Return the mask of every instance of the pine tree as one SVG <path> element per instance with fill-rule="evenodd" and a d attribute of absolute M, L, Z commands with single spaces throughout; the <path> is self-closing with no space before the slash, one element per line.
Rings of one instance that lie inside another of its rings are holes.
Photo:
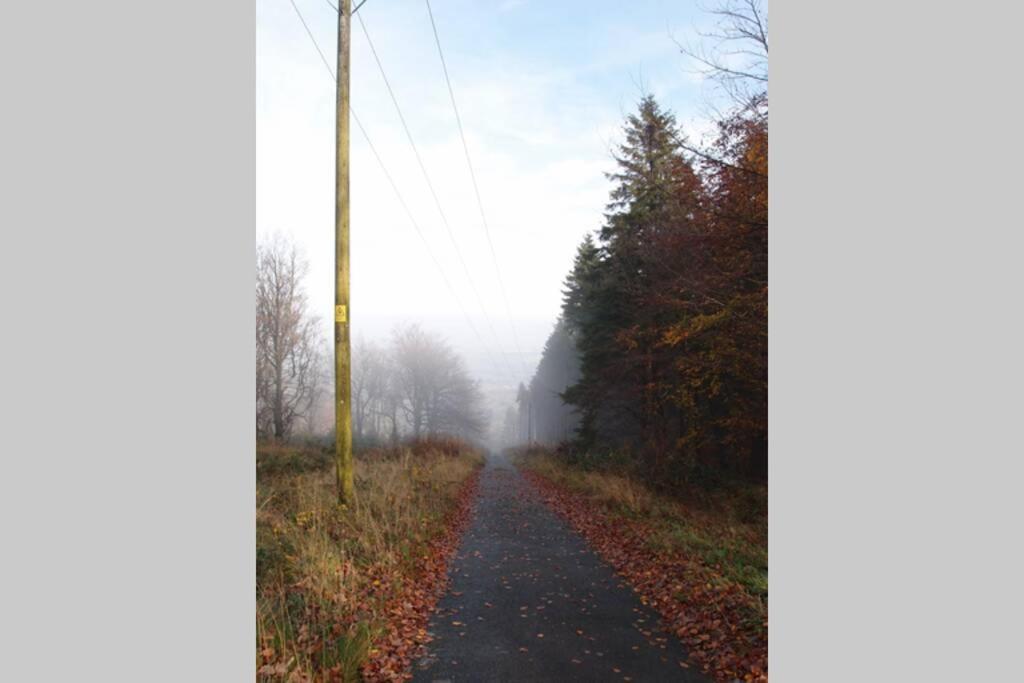
<path fill-rule="evenodd" d="M 740 112 L 719 123 L 718 142 L 694 158 L 672 115 L 662 110 L 652 97 L 645 97 L 624 125 L 624 141 L 615 154 L 618 169 L 608 177 L 615 183 L 596 242 L 589 234 L 580 245 L 563 291 L 564 333 L 579 357 L 579 378 L 560 395 L 579 411 L 576 446 L 594 453 L 614 450 L 624 452 L 650 480 L 668 489 L 720 476 L 765 475 L 767 432 L 767 119 Z M 529 390 L 520 391 L 540 406 L 552 374 L 558 341 L 554 333 Z M 534 414 L 543 415 L 557 407 L 546 403 Z M 538 429 L 548 426 L 539 418 Z"/>
<path fill-rule="evenodd" d="M 692 209 L 696 201 L 691 195 L 699 186 L 699 179 L 683 153 L 681 144 L 683 137 L 672 114 L 661 109 L 653 97 L 648 95 L 641 100 L 637 113 L 628 117 L 623 131 L 625 140 L 619 147 L 615 159 L 619 168 L 616 172 L 608 174 L 608 178 L 616 183 L 606 209 L 606 222 L 599 235 L 609 254 L 625 256 L 650 243 L 670 226 L 674 219 Z"/>
<path fill-rule="evenodd" d="M 593 292 L 597 279 L 600 260 L 600 252 L 591 234 L 587 234 L 578 248 L 572 270 L 565 280 L 563 294 L 562 318 L 565 322 L 568 335 L 577 335 L 585 323 L 590 312 L 588 302 L 593 296 Z"/>
<path fill-rule="evenodd" d="M 679 133 L 674 117 L 649 96 L 642 99 L 636 113 L 629 116 L 624 127 L 624 139 L 615 156 L 619 168 L 608 176 L 615 184 L 606 212 L 606 221 L 600 232 L 600 247 L 587 240 L 581 246 L 567 286 L 563 312 L 574 333 L 581 356 L 581 379 L 566 395 L 580 407 L 582 418 L 581 437 L 589 446 L 598 441 L 609 445 L 650 451 L 650 446 L 665 449 L 665 436 L 659 434 L 658 375 L 664 362 L 654 356 L 659 315 L 666 313 L 658 275 L 666 269 L 663 241 L 683 224 L 696 219 L 702 200 L 702 184 L 681 150 Z"/>
<path fill-rule="evenodd" d="M 535 437 L 540 443 L 559 444 L 573 437 L 579 422 L 579 418 L 574 407 L 566 402 L 563 395 L 567 388 L 579 380 L 579 358 L 575 343 L 569 333 L 566 322 L 560 316 L 547 340 L 536 371 L 530 383 L 529 392 L 534 401 Z"/>

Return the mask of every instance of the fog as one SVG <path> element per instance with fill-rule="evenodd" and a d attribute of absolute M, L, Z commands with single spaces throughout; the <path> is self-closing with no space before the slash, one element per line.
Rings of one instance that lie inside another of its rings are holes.
<path fill-rule="evenodd" d="M 485 408 L 490 421 L 488 428 L 494 438 L 489 440 L 489 445 L 498 445 L 498 434 L 507 408 L 514 404 L 519 383 L 528 384 L 539 360 L 544 344 L 554 325 L 554 319 L 545 317 L 516 318 L 514 322 L 524 349 L 522 356 L 512 349 L 504 349 L 500 360 L 487 350 L 482 348 L 463 317 L 437 315 L 431 316 L 388 316 L 369 313 L 360 317 L 352 316 L 353 344 L 372 342 L 387 344 L 395 331 L 411 324 L 419 324 L 424 331 L 447 341 L 463 359 L 470 375 L 479 381 L 485 402 Z M 483 317 L 469 317 L 478 330 L 485 326 Z"/>
<path fill-rule="evenodd" d="M 484 227 L 426 11 L 423 3 L 374 0 L 359 11 L 428 173 L 424 177 L 358 21 L 352 27 L 352 105 L 414 218 L 407 216 L 357 125 L 351 125 L 351 339 L 387 345 L 395 329 L 412 324 L 445 341 L 459 354 L 484 395 L 491 433 L 498 433 L 520 383 L 528 384 L 559 313 L 563 282 L 581 238 L 601 225 L 610 186 L 604 174 L 615 169 L 609 146 L 617 140 L 623 115 L 647 91 L 678 112 L 691 133 L 700 136 L 702 92 L 698 80 L 687 74 L 671 33 L 691 29 L 698 11 L 686 3 L 642 2 L 630 3 L 437 2 L 434 13 L 489 229 Z M 333 311 L 335 85 L 292 6 L 284 0 L 257 1 L 257 234 L 260 240 L 278 232 L 290 237 L 310 261 L 305 283 L 310 314 L 320 319 L 324 338 L 330 340 Z M 320 49 L 333 66 L 336 30 L 334 11 L 321 0 L 295 0 Z"/>

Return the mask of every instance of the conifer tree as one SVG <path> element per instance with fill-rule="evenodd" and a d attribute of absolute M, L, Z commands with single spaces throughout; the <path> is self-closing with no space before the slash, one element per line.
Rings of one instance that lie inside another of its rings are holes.
<path fill-rule="evenodd" d="M 569 403 L 578 412 L 577 448 L 595 454 L 618 450 L 652 481 L 668 489 L 733 476 L 765 477 L 767 445 L 767 124 L 765 106 L 739 110 L 718 123 L 718 135 L 711 147 L 696 151 L 681 134 L 673 116 L 648 95 L 625 121 L 615 172 L 608 175 L 614 184 L 597 240 L 588 235 L 579 246 L 563 291 L 562 321 L 552 334 L 530 388 L 520 388 L 520 407 L 533 403 L 539 437 L 548 440 L 551 423 Z M 559 359 L 571 351 L 578 359 L 578 373 L 565 391 L 557 392 Z M 558 393 L 562 404 L 548 400 Z"/>

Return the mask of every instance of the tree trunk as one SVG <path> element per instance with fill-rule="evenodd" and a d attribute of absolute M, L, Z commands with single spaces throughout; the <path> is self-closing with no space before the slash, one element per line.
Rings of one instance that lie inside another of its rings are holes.
<path fill-rule="evenodd" d="M 275 371 L 275 380 L 273 406 L 274 436 L 279 439 L 283 439 L 285 435 L 284 413 L 284 391 L 282 375 L 279 364 Z"/>

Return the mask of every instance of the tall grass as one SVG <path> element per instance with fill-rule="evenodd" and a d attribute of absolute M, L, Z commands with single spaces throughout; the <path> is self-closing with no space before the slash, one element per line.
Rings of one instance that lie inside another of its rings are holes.
<path fill-rule="evenodd" d="M 735 582 L 763 604 L 767 597 L 767 487 L 762 484 L 737 484 L 708 492 L 698 488 L 693 491 L 679 491 L 677 496 L 670 497 L 653 491 L 634 477 L 609 470 L 591 470 L 575 467 L 545 450 L 535 449 L 518 453 L 518 462 L 549 480 L 582 494 L 594 503 L 617 515 L 644 523 L 647 531 L 645 542 L 656 552 L 675 552 L 699 559 L 727 580 Z"/>
<path fill-rule="evenodd" d="M 454 507 L 460 487 L 482 462 L 481 455 L 464 445 L 448 442 L 361 453 L 355 460 L 356 496 L 348 507 L 339 508 L 330 453 L 321 449 L 292 449 L 282 446 L 263 446 L 257 456 L 257 608 L 258 664 L 261 680 L 358 680 L 358 671 L 385 630 L 389 600 L 407 582 L 416 580 L 417 559 L 425 553 L 431 539 L 441 532 L 446 517 Z"/>

